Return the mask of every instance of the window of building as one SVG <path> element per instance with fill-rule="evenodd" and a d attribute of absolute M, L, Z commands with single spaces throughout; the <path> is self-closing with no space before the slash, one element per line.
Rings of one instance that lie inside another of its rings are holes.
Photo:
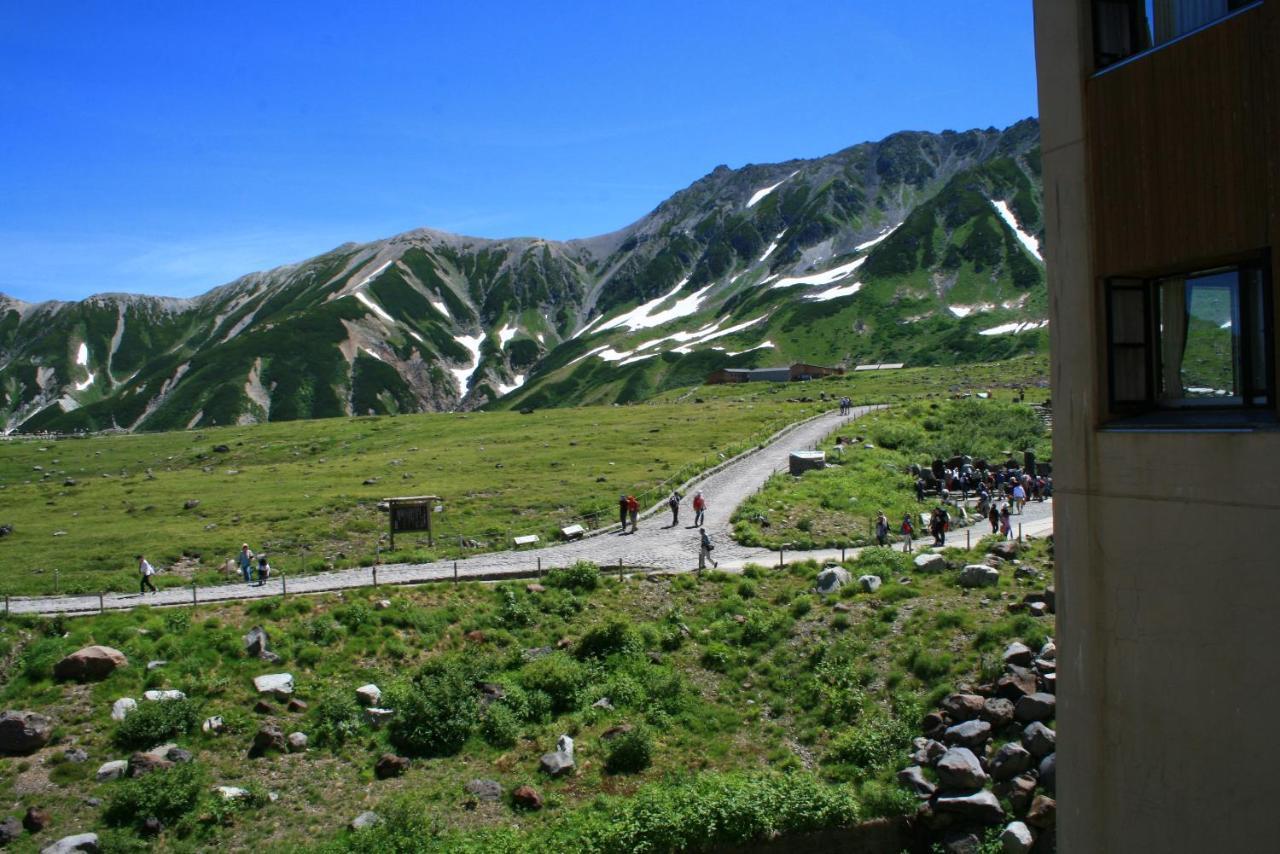
<path fill-rule="evenodd" d="M 1121 414 L 1155 410 L 1174 411 L 1263 408 L 1274 406 L 1272 307 L 1265 263 L 1248 264 L 1148 279 L 1111 279 L 1106 286 L 1111 410 Z"/>
<path fill-rule="evenodd" d="M 1257 5 L 1262 0 L 1092 0 L 1096 68 L 1101 69 L 1152 48 L 1175 40 L 1249 6 Z"/>

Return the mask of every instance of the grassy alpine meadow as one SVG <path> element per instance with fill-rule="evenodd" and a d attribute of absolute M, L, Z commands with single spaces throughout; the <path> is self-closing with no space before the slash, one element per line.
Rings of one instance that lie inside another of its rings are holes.
<path fill-rule="evenodd" d="M 0 819 L 38 805 L 53 816 L 51 827 L 16 843 L 22 852 L 72 832 L 97 831 L 106 850 L 229 850 L 605 852 L 698 850 L 914 812 L 918 800 L 895 782 L 925 712 L 959 685 L 988 681 L 1001 672 L 1003 646 L 1016 638 L 1037 649 L 1051 631 L 1052 620 L 1010 613 L 1007 604 L 1040 584 L 1003 572 L 998 587 L 972 592 L 957 586 L 958 569 L 983 557 L 981 548 L 945 550 L 946 572 L 919 573 L 901 552 L 871 548 L 844 564 L 854 576 L 876 573 L 885 583 L 872 594 L 853 583 L 824 598 L 813 592 L 819 565 L 809 561 L 742 572 L 604 578 L 591 563 L 550 572 L 540 585 L 466 583 L 285 598 L 187 609 L 150 609 L 71 619 L 0 619 L 0 708 L 29 708 L 54 719 L 53 741 L 30 756 L 0 757 Z M 129 664 L 94 683 L 56 682 L 52 667 L 62 656 L 94 642 L 127 654 Z M 134 779 L 95 780 L 99 765 L 167 741 L 191 753 L 193 760 Z M 308 736 L 305 750 L 248 755 L 256 733 L 266 725 Z M 290 672 L 304 709 L 254 693 L 254 676 Z M 562 734 L 575 739 L 573 772 L 553 779 L 538 766 Z M 391 720 L 375 729 L 357 702 L 357 687 L 377 684 Z M 276 664 L 249 656 L 242 638 L 254 625 L 265 628 Z M 1051 573 L 1050 545 L 1037 542 L 1020 554 L 1024 566 Z M 378 780 L 374 766 L 388 752 L 409 760 L 402 775 Z M 347 831 L 346 824 L 368 809 L 382 818 L 371 830 Z M 117 723 L 110 707 L 120 697 L 136 698 L 140 707 Z M 512 795 L 522 785 L 534 789 L 542 807 L 523 808 Z M 492 800 L 464 788 L 473 780 L 493 781 L 499 790 Z M 142 691 L 181 690 L 187 699 L 147 701 Z M 226 731 L 204 732 L 200 721 L 219 715 Z M 225 800 L 214 786 L 237 786 L 240 797 Z M 67 757 L 72 749 L 87 752 L 86 762 Z"/>
<path fill-rule="evenodd" d="M 0 523 L 14 528 L 0 540 L 0 593 L 15 594 L 94 592 L 130 589 L 137 585 L 135 554 L 144 553 L 160 572 L 158 586 L 217 582 L 222 564 L 237 553 L 242 542 L 270 555 L 274 569 L 291 573 L 373 563 L 380 547 L 382 561 L 426 561 L 460 554 L 460 537 L 485 550 L 508 548 L 512 535 L 537 534 L 549 542 L 559 526 L 598 509 L 607 523 L 620 492 L 657 502 L 664 490 L 787 425 L 829 408 L 824 404 L 712 400 L 700 403 L 546 410 L 531 413 L 481 412 L 301 421 L 192 431 L 61 439 L 20 439 L 0 443 Z M 436 548 L 428 548 L 426 534 L 399 535 L 394 553 L 386 551 L 387 516 L 377 503 L 388 496 L 441 495 L 444 511 L 435 516 Z"/>
<path fill-rule="evenodd" d="M 866 545 L 873 541 L 874 515 L 883 509 L 895 534 L 905 513 L 912 513 L 920 532 L 918 513 L 933 506 L 916 503 L 911 463 L 926 467 L 935 459 L 964 454 L 1001 463 L 1013 454 L 1020 463 L 1024 449 L 1032 449 L 1041 462 L 1051 459 L 1050 435 L 1038 413 L 1029 406 L 1006 399 L 984 399 L 972 396 L 961 399 L 919 400 L 869 414 L 828 439 L 822 446 L 829 464 L 825 469 L 810 471 L 798 478 L 783 472 L 772 477 L 761 490 L 742 503 L 733 517 L 735 539 L 742 543 L 776 548 L 784 544 L 793 549 Z M 853 440 L 841 453 L 836 451 L 836 437 Z"/>

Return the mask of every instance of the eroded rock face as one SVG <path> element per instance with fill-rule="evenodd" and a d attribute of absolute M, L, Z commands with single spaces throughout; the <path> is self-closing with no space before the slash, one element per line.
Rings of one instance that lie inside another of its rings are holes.
<path fill-rule="evenodd" d="M 95 645 L 85 647 L 65 657 L 54 666 L 54 677 L 60 680 L 95 681 L 105 678 L 117 669 L 128 665 L 128 658 L 119 650 L 106 646 Z"/>
<path fill-rule="evenodd" d="M 36 712 L 24 710 L 11 710 L 0 714 L 0 754 L 19 755 L 27 755 L 45 746 L 51 738 L 53 729 L 53 720 Z"/>

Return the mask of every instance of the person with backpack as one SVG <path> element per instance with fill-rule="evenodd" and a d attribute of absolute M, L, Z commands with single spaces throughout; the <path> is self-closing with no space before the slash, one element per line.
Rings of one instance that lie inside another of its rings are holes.
<path fill-rule="evenodd" d="M 137 556 L 140 578 L 140 584 L 139 595 L 144 595 L 149 589 L 153 594 L 158 592 L 151 579 L 156 572 L 154 568 L 146 559 L 144 555 L 140 554 Z"/>
<path fill-rule="evenodd" d="M 695 513 L 694 522 L 694 527 L 702 527 L 704 520 L 704 515 L 706 507 L 706 501 L 701 491 L 697 491 L 695 495 L 692 504 Z"/>
<path fill-rule="evenodd" d="M 621 529 L 620 534 L 627 534 L 628 508 L 628 502 L 626 494 L 619 496 L 619 518 Z"/>
<path fill-rule="evenodd" d="M 951 524 L 951 520 L 949 512 L 946 508 L 946 504 L 938 508 L 939 518 L 939 523 L 938 546 L 945 546 L 947 532 L 950 528 Z"/>
<path fill-rule="evenodd" d="M 884 546 L 888 545 L 889 528 L 889 524 L 885 514 L 882 509 L 877 515 L 875 525 L 875 533 L 878 545 Z"/>
<path fill-rule="evenodd" d="M 238 565 L 242 575 L 243 581 L 247 584 L 252 580 L 253 560 L 254 556 L 248 544 L 244 542 L 238 557 Z"/>
<path fill-rule="evenodd" d="M 900 528 L 900 532 L 903 537 L 903 552 L 908 553 L 912 552 L 912 541 L 914 530 L 910 512 L 904 514 Z"/>
<path fill-rule="evenodd" d="M 1009 505 L 1005 503 L 1000 512 L 1000 523 L 1001 533 L 1004 539 L 1012 539 L 1012 526 Z"/>
<path fill-rule="evenodd" d="M 263 586 L 269 577 L 271 570 L 266 553 L 258 554 L 258 586 Z"/>
<path fill-rule="evenodd" d="M 673 490 L 668 500 L 668 505 L 672 515 L 670 527 L 675 528 L 678 524 L 679 507 L 682 497 L 678 491 Z"/>
<path fill-rule="evenodd" d="M 1001 514 L 994 501 L 992 500 L 988 516 L 988 520 L 991 526 L 991 533 L 994 535 L 998 533 L 1001 519 Z"/>
<path fill-rule="evenodd" d="M 705 569 L 706 562 L 710 561 L 713 567 L 718 567 L 718 563 L 710 556 L 714 546 L 705 529 L 700 529 L 700 536 L 699 563 L 699 569 Z"/>
<path fill-rule="evenodd" d="M 636 533 L 638 526 L 638 520 L 639 506 L 638 501 L 633 494 L 626 497 L 627 510 L 631 522 L 632 534 Z"/>

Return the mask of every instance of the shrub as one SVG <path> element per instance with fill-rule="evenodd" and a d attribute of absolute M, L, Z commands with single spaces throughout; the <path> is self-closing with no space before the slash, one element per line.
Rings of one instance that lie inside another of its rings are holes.
<path fill-rule="evenodd" d="M 500 625 L 511 628 L 526 626 L 532 621 L 532 614 L 527 605 L 521 601 L 511 589 L 503 587 L 498 590 L 499 602 L 497 621 Z"/>
<path fill-rule="evenodd" d="M 614 654 L 631 655 L 639 653 L 643 648 L 643 642 L 638 631 L 622 620 L 615 619 L 594 627 L 587 631 L 579 642 L 575 652 L 578 658 L 583 659 L 591 658 L 602 659 Z"/>
<path fill-rule="evenodd" d="M 396 711 L 388 727 L 388 735 L 392 744 L 408 756 L 429 756 L 453 755 L 461 748 L 477 724 L 480 710 L 470 674 L 457 662 L 427 665 L 410 679 L 393 686 L 389 693 L 391 706 Z"/>
<path fill-rule="evenodd" d="M 485 741 L 495 747 L 504 748 L 513 746 L 519 736 L 519 722 L 515 713 L 508 707 L 499 703 L 491 703 L 486 710 L 481 725 L 481 734 Z"/>
<path fill-rule="evenodd" d="M 714 642 L 707 645 L 700 659 L 702 666 L 710 670 L 721 673 L 727 672 L 733 660 L 732 650 L 723 643 Z"/>
<path fill-rule="evenodd" d="M 365 603 L 357 602 L 334 610 L 334 619 L 353 633 L 357 633 L 374 622 L 374 613 Z"/>
<path fill-rule="evenodd" d="M 187 699 L 148 701 L 142 703 L 119 724 L 113 736 L 114 743 L 125 748 L 143 748 L 152 747 L 174 737 L 187 733 L 199 723 L 199 707 L 194 701 Z"/>
<path fill-rule="evenodd" d="M 547 586 L 573 590 L 592 591 L 599 587 L 601 578 L 599 569 L 596 564 L 585 561 L 579 561 L 570 567 L 550 570 L 547 574 L 545 580 Z"/>
<path fill-rule="evenodd" d="M 632 729 L 613 738 L 608 744 L 606 759 L 606 770 L 612 774 L 638 773 L 649 767 L 652 761 L 653 746 L 651 736 L 644 726 L 637 726 Z"/>
<path fill-rule="evenodd" d="M 531 692 L 542 692 L 550 698 L 552 711 L 560 713 L 571 710 L 576 706 L 578 692 L 586 685 L 589 675 L 585 667 L 579 662 L 562 652 L 556 652 L 531 662 L 525 667 L 520 676 L 521 685 Z"/>
<path fill-rule="evenodd" d="M 858 725 L 843 732 L 832 743 L 827 754 L 828 761 L 852 765 L 869 774 L 896 761 L 909 745 L 912 737 L 912 730 L 906 723 L 898 719 L 881 715 L 865 719 Z"/>
<path fill-rule="evenodd" d="M 328 646 L 334 644 L 342 637 L 343 631 L 341 625 L 331 618 L 326 616 L 317 616 L 308 621 L 303 627 L 303 635 L 312 642 L 321 646 Z"/>
<path fill-rule="evenodd" d="M 801 596 L 792 601 L 790 610 L 793 617 L 798 619 L 809 613 L 812 608 L 812 601 L 810 597 L 806 596 Z"/>
<path fill-rule="evenodd" d="M 207 785 L 204 768 L 196 763 L 183 763 L 136 778 L 123 780 L 112 785 L 103 817 L 108 824 L 117 826 L 140 825 L 148 818 L 155 817 L 167 825 L 171 825 L 195 810 Z"/>
<path fill-rule="evenodd" d="M 335 747 L 340 745 L 359 732 L 362 722 L 361 710 L 352 691 L 344 687 L 334 687 L 327 692 L 317 701 L 312 714 L 311 734 L 318 745 Z"/>

